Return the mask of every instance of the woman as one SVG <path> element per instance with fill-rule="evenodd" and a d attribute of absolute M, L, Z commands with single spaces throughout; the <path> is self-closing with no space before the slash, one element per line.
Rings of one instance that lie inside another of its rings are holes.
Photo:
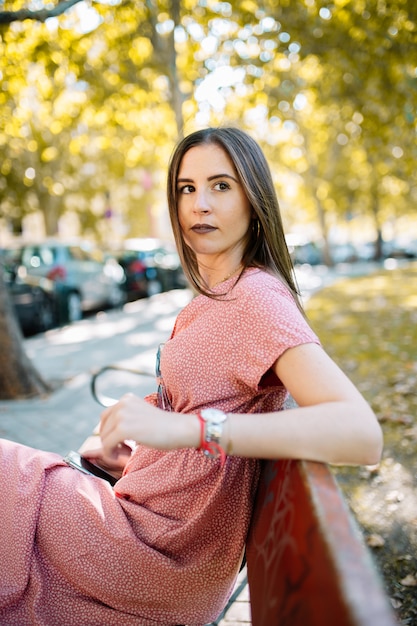
<path fill-rule="evenodd" d="M 264 157 L 257 143 L 237 128 L 199 130 L 177 144 L 168 172 L 168 201 L 174 234 L 185 272 L 198 295 L 178 316 L 171 338 L 162 349 L 158 392 L 143 400 L 129 393 L 103 412 L 100 426 L 101 448 L 86 455 L 122 475 L 113 488 L 104 481 L 69 469 L 57 456 L 2 441 L 1 480 L 6 503 L 0 515 L 3 560 L 0 564 L 0 622 L 10 624 L 123 624 L 198 625 L 214 620 L 231 594 L 242 556 L 259 470 L 257 458 L 301 458 L 331 463 L 373 464 L 379 461 L 382 445 L 381 431 L 369 405 L 324 351 L 306 321 L 299 304 L 272 179 Z M 299 407 L 285 411 L 283 407 L 289 392 Z M 137 442 L 133 453 L 125 444 L 126 439 Z"/>

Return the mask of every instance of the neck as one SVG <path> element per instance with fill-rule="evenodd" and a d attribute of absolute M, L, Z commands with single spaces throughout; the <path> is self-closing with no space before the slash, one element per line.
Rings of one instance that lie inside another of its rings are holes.
<path fill-rule="evenodd" d="M 221 278 L 220 280 L 214 281 L 214 283 L 209 285 L 209 288 L 212 289 L 229 279 L 236 275 L 241 271 L 242 267 L 242 263 L 240 261 L 239 265 L 226 275 Z"/>

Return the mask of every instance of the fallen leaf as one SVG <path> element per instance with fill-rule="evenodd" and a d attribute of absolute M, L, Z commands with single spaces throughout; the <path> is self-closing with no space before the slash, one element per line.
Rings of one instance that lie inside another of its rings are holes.
<path fill-rule="evenodd" d="M 390 598 L 390 601 L 393 608 L 396 609 L 400 608 L 402 606 L 402 602 L 399 600 L 395 598 Z"/>
<path fill-rule="evenodd" d="M 366 540 L 367 545 L 374 548 L 381 547 L 385 545 L 385 539 L 380 535 L 375 533 L 368 536 Z"/>
<path fill-rule="evenodd" d="M 408 429 L 404 432 L 404 436 L 407 437 L 414 438 L 412 439 L 417 439 L 417 426 L 415 426 L 409 429 Z"/>
<path fill-rule="evenodd" d="M 414 575 L 410 574 L 409 573 L 406 577 L 399 581 L 401 585 L 411 587 L 417 586 L 417 579 Z"/>
<path fill-rule="evenodd" d="M 413 556 L 409 554 L 404 554 L 406 555 L 398 555 L 400 556 L 396 557 L 396 561 L 409 561 L 413 560 Z"/>
<path fill-rule="evenodd" d="M 398 490 L 394 490 L 385 495 L 385 501 L 388 502 L 401 502 L 404 498 L 404 494 Z"/>

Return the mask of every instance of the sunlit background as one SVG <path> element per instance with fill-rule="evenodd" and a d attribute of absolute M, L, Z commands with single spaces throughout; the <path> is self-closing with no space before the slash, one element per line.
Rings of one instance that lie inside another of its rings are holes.
<path fill-rule="evenodd" d="M 411 1 L 338 0 L 331 3 L 313 0 L 286 2 L 216 2 L 208 0 L 163 3 L 104 1 L 76 2 L 63 14 L 44 3 L 3 2 L 0 6 L 0 169 L 0 246 L 20 236 L 79 235 L 111 248 L 127 237 L 170 237 L 164 190 L 168 158 L 179 135 L 210 124 L 238 124 L 260 141 L 270 161 L 288 233 L 299 234 L 322 245 L 329 262 L 330 244 L 368 245 L 374 242 L 377 256 L 383 240 L 417 240 L 416 199 L 416 153 L 417 59 L 415 12 Z M 10 19 L 4 12 L 30 9 L 29 19 Z"/>

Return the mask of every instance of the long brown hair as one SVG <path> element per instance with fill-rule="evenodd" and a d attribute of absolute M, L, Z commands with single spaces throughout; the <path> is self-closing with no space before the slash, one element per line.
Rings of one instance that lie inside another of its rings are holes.
<path fill-rule="evenodd" d="M 219 127 L 200 130 L 188 135 L 178 143 L 171 157 L 168 171 L 167 186 L 167 197 L 172 228 L 184 271 L 190 283 L 198 292 L 210 296 L 199 272 L 195 254 L 184 240 L 178 217 L 178 195 L 177 180 L 182 160 L 187 151 L 196 146 L 214 144 L 223 149 L 234 165 L 237 175 L 251 206 L 254 217 L 247 233 L 247 240 L 242 259 L 243 268 L 256 267 L 268 270 L 279 277 L 288 287 L 300 307 L 299 294 L 293 270 L 293 266 L 285 238 L 279 205 L 268 163 L 258 143 L 242 130 L 232 127 Z"/>

